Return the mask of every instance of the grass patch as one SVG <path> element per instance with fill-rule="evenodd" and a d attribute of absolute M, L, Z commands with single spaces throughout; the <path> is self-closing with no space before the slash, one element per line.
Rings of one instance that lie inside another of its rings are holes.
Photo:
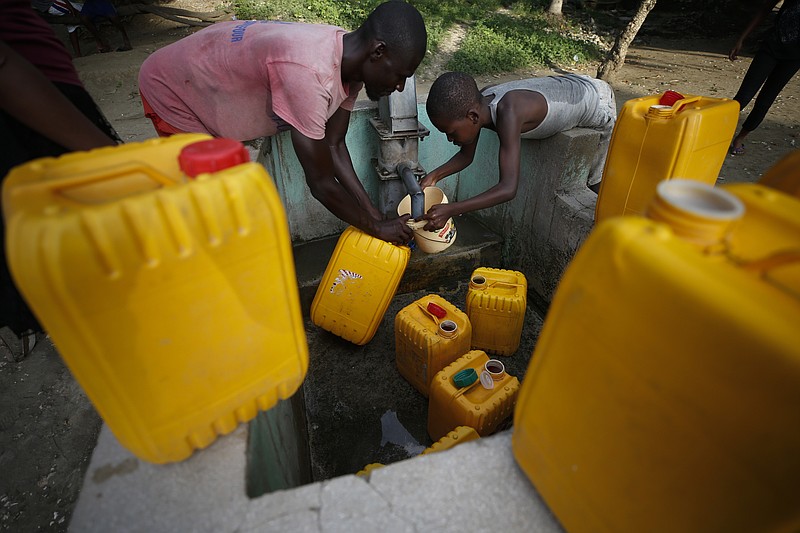
<path fill-rule="evenodd" d="M 424 65 L 437 53 L 443 38 L 454 24 L 466 24 L 469 29 L 459 49 L 445 67 L 450 70 L 460 70 L 473 75 L 507 72 L 526 67 L 571 65 L 599 59 L 601 51 L 596 45 L 573 38 L 569 34 L 577 34 L 577 25 L 565 15 L 560 22 L 553 21 L 545 15 L 546 6 L 544 0 L 523 0 L 512 3 L 493 0 L 420 0 L 412 2 L 424 16 L 428 33 L 428 53 Z M 366 17 L 383 0 L 233 0 L 232 5 L 238 18 L 293 21 L 332 24 L 351 30 L 358 27 Z"/>

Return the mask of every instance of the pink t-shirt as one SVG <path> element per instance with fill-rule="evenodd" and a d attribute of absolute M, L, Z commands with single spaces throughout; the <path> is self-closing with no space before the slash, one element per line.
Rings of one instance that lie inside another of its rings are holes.
<path fill-rule="evenodd" d="M 326 122 L 339 107 L 351 111 L 362 83 L 342 85 L 341 74 L 344 29 L 332 26 L 270 21 L 232 21 L 218 23 L 156 51 L 142 64 L 139 76 L 139 89 L 156 113 L 169 124 L 183 131 L 207 133 L 220 137 L 247 140 L 273 135 L 291 126 L 309 138 L 324 139 Z"/>

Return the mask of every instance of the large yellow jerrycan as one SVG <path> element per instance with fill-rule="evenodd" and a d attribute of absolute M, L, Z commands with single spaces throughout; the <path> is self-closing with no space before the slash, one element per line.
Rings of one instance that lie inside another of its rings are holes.
<path fill-rule="evenodd" d="M 435 374 L 471 349 L 471 325 L 469 319 L 465 313 L 439 295 L 429 294 L 415 301 L 399 311 L 395 317 L 395 333 L 396 363 L 399 373 L 427 398 L 430 384 Z"/>
<path fill-rule="evenodd" d="M 430 387 L 427 430 L 432 440 L 438 440 L 459 426 L 467 426 L 472 428 L 482 437 L 492 434 L 504 420 L 512 415 L 520 385 L 518 379 L 506 373 L 503 363 L 495 359 L 490 359 L 484 351 L 472 350 L 443 369 L 435 375 Z"/>
<path fill-rule="evenodd" d="M 8 225 L 8 260 L 17 285 L 54 342 L 69 369 L 122 445 L 143 460 L 158 463 L 182 460 L 234 428 L 296 392 L 306 373 L 308 357 L 287 221 L 273 182 L 261 165 L 245 162 L 248 156 L 241 143 L 199 135 L 177 136 L 37 160 L 13 169 L 4 184 L 3 207 Z M 186 168 L 198 177 L 188 181 L 178 163 L 180 155 Z M 204 169 L 232 166 L 209 174 Z"/>
<path fill-rule="evenodd" d="M 512 447 L 515 458 L 564 527 L 571 532 L 685 532 L 734 531 L 800 532 L 800 253 L 800 200 L 760 185 L 746 184 L 717 188 L 687 180 L 673 180 L 659 185 L 659 195 L 647 212 L 656 220 L 639 217 L 618 217 L 600 224 L 576 254 L 558 287 L 524 381 L 515 413 Z"/>
<path fill-rule="evenodd" d="M 314 324 L 357 345 L 364 345 L 372 339 L 397 289 L 410 257 L 410 249 L 406 246 L 397 246 L 367 234 L 351 225 L 341 234 L 312 302 L 310 315 Z"/>
<path fill-rule="evenodd" d="M 694 96 L 684 96 L 668 106 L 659 104 L 668 96 L 678 94 L 671 91 L 665 94 L 632 99 L 625 102 L 618 116 L 610 142 L 595 211 L 595 222 L 598 223 L 612 216 L 635 214 L 641 215 L 655 194 L 655 187 L 661 181 L 676 178 L 687 178 L 714 185 L 724 161 L 738 121 L 739 105 L 735 100 Z"/>
<path fill-rule="evenodd" d="M 520 343 L 527 303 L 527 280 L 521 272 L 510 270 L 487 267 L 479 267 L 472 272 L 466 297 L 466 312 L 472 324 L 472 347 L 495 355 L 510 356 L 516 352 Z"/>

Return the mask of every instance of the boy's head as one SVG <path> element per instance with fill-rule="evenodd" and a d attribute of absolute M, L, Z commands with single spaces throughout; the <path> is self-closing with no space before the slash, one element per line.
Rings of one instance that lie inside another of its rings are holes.
<path fill-rule="evenodd" d="M 426 110 L 431 121 L 438 130 L 446 134 L 449 141 L 457 145 L 471 144 L 477 137 L 480 130 L 480 108 L 483 98 L 473 78 L 465 73 L 457 72 L 448 72 L 438 77 L 432 85 L 428 95 Z"/>
<path fill-rule="evenodd" d="M 376 7 L 356 32 L 362 39 L 370 44 L 370 55 L 362 67 L 362 75 L 367 95 L 370 99 L 375 100 L 382 96 L 386 96 L 395 90 L 403 90 L 406 79 L 412 75 L 424 57 L 427 47 L 427 33 L 422 16 L 412 5 L 400 0 L 391 0 Z"/>

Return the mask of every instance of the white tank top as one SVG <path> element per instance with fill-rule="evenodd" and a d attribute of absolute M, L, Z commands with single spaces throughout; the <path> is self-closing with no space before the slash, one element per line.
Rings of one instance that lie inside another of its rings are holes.
<path fill-rule="evenodd" d="M 514 90 L 527 90 L 541 93 L 546 100 L 548 108 L 546 116 L 537 127 L 521 134 L 522 139 L 541 139 L 549 137 L 556 133 L 578 127 L 599 128 L 605 125 L 609 119 L 607 109 L 601 104 L 597 85 L 606 83 L 584 75 L 570 74 L 526 79 L 499 84 L 483 90 L 483 96 L 495 95 L 489 105 L 493 123 L 497 122 L 496 106 L 507 92 Z"/>

